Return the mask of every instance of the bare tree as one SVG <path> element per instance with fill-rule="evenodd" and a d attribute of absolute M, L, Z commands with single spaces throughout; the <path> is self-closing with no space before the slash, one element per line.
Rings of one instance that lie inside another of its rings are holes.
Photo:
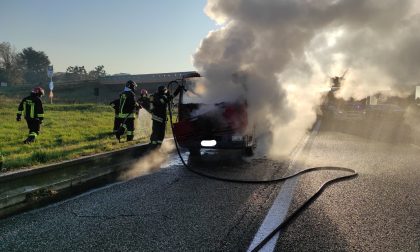
<path fill-rule="evenodd" d="M 19 58 L 14 47 L 13 48 L 9 42 L 2 42 L 0 45 L 0 80 L 15 84 L 23 82 L 23 75 L 22 70 L 19 65 Z"/>
<path fill-rule="evenodd" d="M 69 66 L 66 71 L 65 78 L 66 76 L 66 80 L 76 81 L 85 80 L 87 79 L 87 75 L 88 76 L 84 66 Z"/>
<path fill-rule="evenodd" d="M 100 77 L 102 77 L 106 76 L 106 72 L 103 65 L 98 65 L 100 66 L 96 66 L 95 69 L 89 72 L 89 78 L 92 79 L 96 80 L 97 79 Z"/>

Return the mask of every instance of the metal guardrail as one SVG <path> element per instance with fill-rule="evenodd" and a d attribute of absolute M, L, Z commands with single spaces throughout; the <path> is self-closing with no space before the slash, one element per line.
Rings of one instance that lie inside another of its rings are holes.
<path fill-rule="evenodd" d="M 116 175 L 126 170 L 147 152 L 147 145 L 138 145 L 124 149 L 85 157 L 77 159 L 18 172 L 0 175 L 0 218 L 6 217 L 15 213 L 30 209 L 49 202 L 58 200 L 63 194 L 70 195 L 75 191 L 85 190 L 93 187 L 97 181 L 111 175 Z"/>

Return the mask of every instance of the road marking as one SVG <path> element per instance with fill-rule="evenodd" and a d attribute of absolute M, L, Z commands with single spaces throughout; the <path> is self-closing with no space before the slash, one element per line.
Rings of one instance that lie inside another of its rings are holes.
<path fill-rule="evenodd" d="M 293 177 L 295 178 L 288 179 L 281 188 L 279 193 L 274 201 L 272 206 L 269 211 L 259 229 L 255 235 L 252 242 L 247 251 L 251 251 L 268 235 L 278 226 L 283 222 L 289 209 L 298 180 L 299 177 Z M 292 155 L 292 160 L 289 164 L 288 171 L 291 171 L 294 167 L 296 163 L 297 157 L 299 157 L 302 152 L 307 144 L 310 137 L 316 135 L 319 131 L 321 123 L 318 121 L 312 133 L 306 136 L 302 142 L 302 143 Z M 280 232 L 277 232 L 277 234 L 271 238 L 271 240 L 265 244 L 266 245 L 259 250 L 266 252 L 270 251 L 274 251 Z"/>

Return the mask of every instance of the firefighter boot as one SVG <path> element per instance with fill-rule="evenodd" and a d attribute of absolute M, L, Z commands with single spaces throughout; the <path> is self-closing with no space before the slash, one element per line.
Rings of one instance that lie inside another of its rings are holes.
<path fill-rule="evenodd" d="M 29 137 L 25 140 L 24 141 L 23 143 L 25 144 L 29 144 L 34 142 L 35 140 L 35 136 L 29 135 L 31 136 L 27 136 Z"/>

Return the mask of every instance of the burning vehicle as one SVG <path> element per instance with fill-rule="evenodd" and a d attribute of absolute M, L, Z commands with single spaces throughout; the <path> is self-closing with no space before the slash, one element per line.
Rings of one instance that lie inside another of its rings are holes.
<path fill-rule="evenodd" d="M 200 80 L 203 79 L 197 74 L 185 76 L 181 79 L 170 82 L 167 86 L 171 89 L 173 85 L 178 85 L 173 95 L 178 98 L 176 105 L 178 114 L 176 121 L 173 125 L 173 130 L 174 138 L 180 146 L 189 150 L 191 155 L 199 155 L 202 148 L 223 149 L 242 149 L 246 155 L 252 155 L 256 145 L 254 134 L 254 128 L 250 123 L 248 119 L 247 108 L 247 102 L 244 100 L 222 102 L 209 104 L 202 102 L 205 94 L 198 92 L 205 88 Z"/>

